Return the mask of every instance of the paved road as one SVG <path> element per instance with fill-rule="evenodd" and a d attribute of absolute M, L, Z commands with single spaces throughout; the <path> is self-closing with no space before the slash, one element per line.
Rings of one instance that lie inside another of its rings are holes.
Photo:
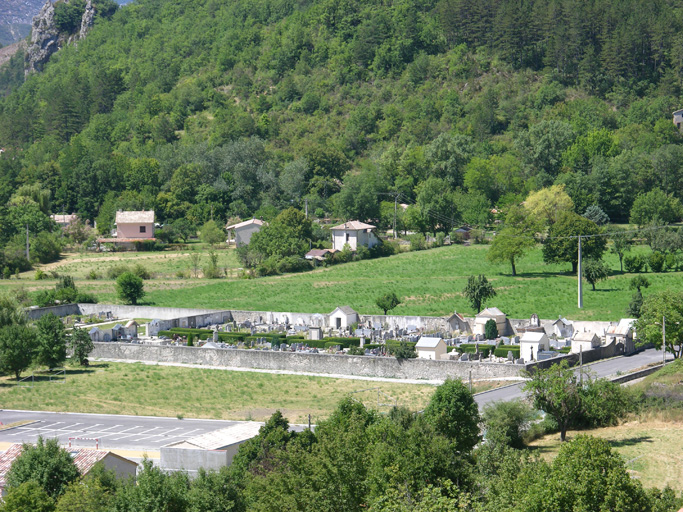
<path fill-rule="evenodd" d="M 100 448 L 109 449 L 115 448 L 133 450 L 158 450 L 161 446 L 239 423 L 235 421 L 205 420 L 129 416 L 28 411 L 0 410 L 0 421 L 5 425 L 17 422 L 32 421 L 32 423 L 0 431 L 0 442 L 35 442 L 40 434 L 45 438 L 58 438 L 61 445 L 67 446 L 70 437 L 98 438 Z M 95 447 L 95 441 L 83 440 L 73 440 L 73 446 L 84 447 Z"/>
<path fill-rule="evenodd" d="M 639 353 L 629 356 L 622 356 L 603 361 L 599 361 L 585 366 L 587 368 L 598 377 L 606 377 L 614 375 L 618 372 L 625 373 L 631 370 L 656 362 L 662 362 L 663 355 L 661 350 L 649 349 Z M 487 403 L 498 401 L 507 401 L 524 396 L 522 390 L 523 383 L 519 383 L 514 385 L 496 389 L 475 395 L 475 398 L 481 409 Z M 668 355 L 668 360 L 672 359 L 672 355 Z"/>

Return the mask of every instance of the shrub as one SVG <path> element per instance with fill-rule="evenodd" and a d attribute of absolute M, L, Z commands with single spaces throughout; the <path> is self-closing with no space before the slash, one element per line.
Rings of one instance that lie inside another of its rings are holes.
<path fill-rule="evenodd" d="M 401 341 L 398 346 L 394 346 L 391 353 L 398 359 L 409 359 L 417 357 L 414 344 L 410 344 L 404 341 Z"/>
<path fill-rule="evenodd" d="M 187 346 L 194 346 L 194 336 L 191 332 L 187 337 Z"/>
<path fill-rule="evenodd" d="M 505 358 L 508 354 L 508 352 L 512 352 L 514 358 L 517 359 L 520 357 L 520 347 L 513 345 L 502 345 L 494 350 L 494 355 L 497 357 L 501 357 Z"/>
<path fill-rule="evenodd" d="M 630 256 L 628 255 L 624 257 L 624 267 L 628 273 L 638 273 L 642 272 L 644 268 L 646 263 L 645 258 L 641 255 L 634 255 Z"/>
<path fill-rule="evenodd" d="M 100 278 L 100 275 L 93 269 L 88 273 L 87 278 L 91 280 L 96 280 Z"/>
<path fill-rule="evenodd" d="M 75 300 L 77 303 L 89 303 L 94 304 L 98 302 L 96 297 L 92 294 L 84 292 L 78 292 L 78 293 Z"/>
<path fill-rule="evenodd" d="M 350 355 L 365 355 L 365 349 L 360 347 L 353 346 L 349 348 L 348 353 Z"/>
<path fill-rule="evenodd" d="M 136 263 L 131 270 L 133 274 L 137 275 L 139 277 L 144 280 L 147 280 L 151 278 L 151 275 L 148 269 L 139 263 Z"/>
<path fill-rule="evenodd" d="M 529 429 L 533 415 L 533 411 L 529 405 L 521 400 L 516 400 L 507 402 L 495 402 L 487 405 L 484 409 L 482 416 L 483 423 L 486 427 L 486 441 L 496 444 L 501 444 L 520 449 L 524 447 L 524 437 Z"/>
<path fill-rule="evenodd" d="M 132 270 L 126 265 L 118 264 L 120 265 L 115 265 L 111 267 L 107 270 L 107 277 L 110 279 L 116 279 L 121 275 Z"/>
<path fill-rule="evenodd" d="M 34 278 L 36 280 L 42 280 L 47 279 L 48 275 L 40 269 L 36 271 Z"/>
<path fill-rule="evenodd" d="M 498 336 L 498 332 L 497 325 L 496 321 L 491 317 L 485 324 L 485 336 L 487 340 L 495 340 Z"/>
<path fill-rule="evenodd" d="M 425 236 L 421 234 L 414 234 L 409 237 L 410 243 L 410 251 L 416 251 L 425 250 L 426 246 Z"/>
<path fill-rule="evenodd" d="M 648 264 L 652 272 L 658 273 L 663 271 L 665 263 L 665 258 L 663 254 L 659 252 L 653 252 L 648 259 Z"/>

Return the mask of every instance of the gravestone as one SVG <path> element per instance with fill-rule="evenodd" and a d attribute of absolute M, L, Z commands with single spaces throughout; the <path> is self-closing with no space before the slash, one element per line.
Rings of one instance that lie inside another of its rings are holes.
<path fill-rule="evenodd" d="M 468 353 L 463 353 L 461 357 L 460 356 L 460 361 L 462 361 L 466 362 L 470 361 L 470 354 Z"/>
<path fill-rule="evenodd" d="M 513 360 L 514 362 L 514 357 L 512 351 L 508 351 L 507 356 L 507 360 L 512 362 Z"/>

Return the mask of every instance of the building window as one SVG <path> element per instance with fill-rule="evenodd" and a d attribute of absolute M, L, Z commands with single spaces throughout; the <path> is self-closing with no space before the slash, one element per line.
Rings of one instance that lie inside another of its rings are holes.
<path fill-rule="evenodd" d="M 140 233 L 146 233 L 146 226 L 140 226 Z"/>
<path fill-rule="evenodd" d="M 350 236 L 349 233 L 346 233 L 345 239 L 346 237 L 346 242 L 350 242 L 349 241 Z"/>

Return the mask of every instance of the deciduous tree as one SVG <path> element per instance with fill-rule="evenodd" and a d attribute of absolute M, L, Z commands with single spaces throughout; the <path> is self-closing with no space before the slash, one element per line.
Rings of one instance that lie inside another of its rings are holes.
<path fill-rule="evenodd" d="M 507 213 L 503 229 L 494 237 L 490 248 L 487 253 L 487 259 L 492 262 L 509 262 L 511 266 L 511 272 L 512 276 L 516 276 L 516 261 L 525 255 L 527 251 L 536 244 L 535 235 L 535 224 L 529 219 L 529 215 L 524 209 L 514 206 Z"/>
<path fill-rule="evenodd" d="M 479 428 L 480 417 L 478 407 L 471 393 L 460 380 L 449 379 L 436 389 L 424 413 L 426 419 L 434 425 L 437 431 L 450 439 L 455 443 L 456 449 L 463 453 L 469 453 L 479 441 L 480 437 Z"/>
<path fill-rule="evenodd" d="M 395 292 L 389 292 L 377 298 L 375 302 L 378 307 L 383 310 L 385 316 L 387 312 L 395 308 L 401 303 Z"/>
<path fill-rule="evenodd" d="M 677 360 L 683 353 L 683 292 L 665 291 L 650 295 L 644 299 L 640 317 L 636 324 L 636 330 L 641 339 L 654 345 L 656 349 L 661 349 L 663 343 L 662 328 L 662 322 L 665 321 L 666 350 L 672 353 Z"/>
<path fill-rule="evenodd" d="M 21 372 L 27 369 L 31 364 L 35 356 L 36 342 L 36 332 L 32 329 L 24 325 L 18 324 L 13 324 L 0 328 L 0 367 L 3 372 L 14 373 L 17 380 L 19 380 Z"/>
<path fill-rule="evenodd" d="M 558 215 L 557 220 L 550 228 L 543 249 L 543 258 L 546 263 L 570 262 L 572 266 L 572 272 L 576 274 L 578 261 L 578 235 L 597 235 L 601 230 L 595 223 L 572 212 L 563 212 Z M 582 256 L 586 258 L 601 259 L 606 247 L 606 239 L 601 236 L 594 236 L 582 239 Z"/>
<path fill-rule="evenodd" d="M 583 275 L 585 278 L 592 286 L 594 292 L 596 289 L 596 283 L 607 278 L 609 274 L 609 269 L 602 260 L 587 258 L 583 263 Z"/>
<path fill-rule="evenodd" d="M 78 328 L 74 328 L 71 334 L 70 342 L 71 348 L 73 351 L 73 357 L 78 361 L 80 365 L 84 365 L 87 361 L 87 358 L 90 352 L 94 349 L 94 345 L 88 333 L 85 329 Z"/>
<path fill-rule="evenodd" d="M 463 292 L 470 302 L 470 303 L 478 314 L 481 310 L 483 305 L 487 300 L 496 296 L 496 291 L 483 274 L 478 276 L 469 276 L 467 284 Z"/>
<path fill-rule="evenodd" d="M 132 272 L 125 272 L 119 276 L 116 281 L 116 288 L 118 297 L 128 303 L 136 305 L 139 299 L 141 299 L 145 294 L 143 280 Z"/>
<path fill-rule="evenodd" d="M 60 367 L 66 359 L 66 335 L 64 325 L 61 319 L 52 312 L 42 316 L 36 323 L 37 329 L 37 362 L 50 368 Z"/>

